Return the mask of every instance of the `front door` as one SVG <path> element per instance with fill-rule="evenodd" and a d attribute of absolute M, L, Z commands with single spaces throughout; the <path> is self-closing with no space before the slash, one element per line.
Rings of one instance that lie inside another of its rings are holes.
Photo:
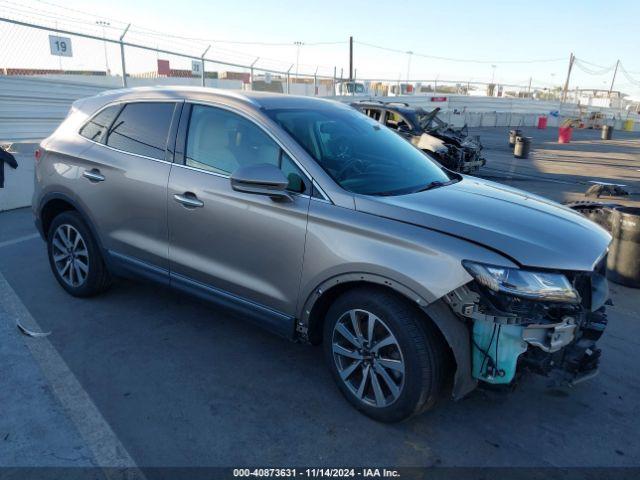
<path fill-rule="evenodd" d="M 201 105 L 194 105 L 186 109 L 188 124 L 184 154 L 177 158 L 170 174 L 168 193 L 168 208 L 171 282 L 179 286 L 202 290 L 265 307 L 292 317 L 295 312 L 303 258 L 311 184 L 294 162 L 266 132 L 251 120 L 225 109 Z M 290 181 L 290 189 L 295 192 L 291 202 L 275 201 L 266 196 L 237 192 L 231 188 L 229 176 L 236 168 L 253 163 L 273 163 L 281 168 Z"/>

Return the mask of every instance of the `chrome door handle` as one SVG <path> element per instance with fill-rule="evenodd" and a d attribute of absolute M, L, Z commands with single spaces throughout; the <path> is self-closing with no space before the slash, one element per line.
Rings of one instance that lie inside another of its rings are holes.
<path fill-rule="evenodd" d="M 187 207 L 194 208 L 199 207 L 203 207 L 204 203 L 196 197 L 193 193 L 189 192 L 185 192 L 184 194 L 174 194 L 173 196 L 175 201 L 182 204 Z"/>
<path fill-rule="evenodd" d="M 83 172 L 83 176 L 93 182 L 100 182 L 105 180 L 105 178 L 97 169 L 93 169 L 91 170 L 86 170 Z"/>

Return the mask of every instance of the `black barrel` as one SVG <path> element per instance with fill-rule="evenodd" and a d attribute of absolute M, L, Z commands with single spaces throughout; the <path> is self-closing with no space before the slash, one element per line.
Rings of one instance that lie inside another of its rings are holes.
<path fill-rule="evenodd" d="M 613 211 L 611 218 L 613 240 L 609 252 L 607 262 L 607 277 L 614 282 L 631 287 L 640 288 L 640 207 L 621 207 Z"/>
<path fill-rule="evenodd" d="M 509 146 L 513 148 L 515 145 L 516 141 L 516 137 L 523 135 L 520 129 L 513 129 L 509 131 Z"/>
<path fill-rule="evenodd" d="M 612 140 L 613 126 L 603 125 L 601 133 L 601 139 L 604 140 Z"/>
<path fill-rule="evenodd" d="M 518 136 L 516 138 L 514 150 L 514 158 L 520 158 L 524 159 L 528 158 L 529 153 L 531 145 L 532 138 L 528 137 Z"/>
<path fill-rule="evenodd" d="M 588 201 L 578 201 L 565 204 L 568 207 L 579 212 L 611 233 L 612 229 L 611 222 L 613 213 L 615 209 L 623 207 L 623 205 L 614 203 L 608 203 Z"/>

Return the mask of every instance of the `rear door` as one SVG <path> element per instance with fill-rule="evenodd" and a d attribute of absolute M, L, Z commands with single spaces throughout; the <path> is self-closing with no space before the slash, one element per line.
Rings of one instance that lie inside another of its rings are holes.
<path fill-rule="evenodd" d="M 186 106 L 182 118 L 179 137 L 186 137 L 185 145 L 177 148 L 176 161 L 170 175 L 168 201 L 171 282 L 179 287 L 198 290 L 205 295 L 233 297 L 291 316 L 295 314 L 304 250 L 308 210 L 312 188 L 311 182 L 293 160 L 265 130 L 251 119 L 235 111 L 206 105 Z M 271 163 L 280 167 L 288 178 L 293 202 L 275 201 L 266 196 L 237 192 L 231 188 L 229 177 L 234 170 L 249 163 Z"/>
<path fill-rule="evenodd" d="M 120 104 L 107 107 L 110 113 L 103 118 L 98 115 L 81 130 L 81 135 L 96 143 L 82 156 L 77 189 L 79 200 L 83 203 L 98 231 L 104 248 L 108 250 L 111 258 L 122 261 L 139 269 L 155 272 L 161 277 L 168 277 L 167 186 L 171 164 L 167 148 L 172 122 L 176 123 L 182 103 L 162 101 L 147 101 Z"/>

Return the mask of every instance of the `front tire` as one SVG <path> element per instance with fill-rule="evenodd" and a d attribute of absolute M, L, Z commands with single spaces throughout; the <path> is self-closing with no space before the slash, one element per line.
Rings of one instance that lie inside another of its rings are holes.
<path fill-rule="evenodd" d="M 111 284 L 111 278 L 104 263 L 99 247 L 90 230 L 78 213 L 74 211 L 66 211 L 55 217 L 48 229 L 47 242 L 49 262 L 53 273 L 59 284 L 70 294 L 77 297 L 87 297 L 95 295 L 105 290 Z"/>
<path fill-rule="evenodd" d="M 326 360 L 335 380 L 343 394 L 353 406 L 375 420 L 386 422 L 395 422 L 403 420 L 433 407 L 440 395 L 445 375 L 446 355 L 443 341 L 438 331 L 428 318 L 416 307 L 393 293 L 377 288 L 358 288 L 347 292 L 338 298 L 330 308 L 324 323 L 324 349 Z"/>

